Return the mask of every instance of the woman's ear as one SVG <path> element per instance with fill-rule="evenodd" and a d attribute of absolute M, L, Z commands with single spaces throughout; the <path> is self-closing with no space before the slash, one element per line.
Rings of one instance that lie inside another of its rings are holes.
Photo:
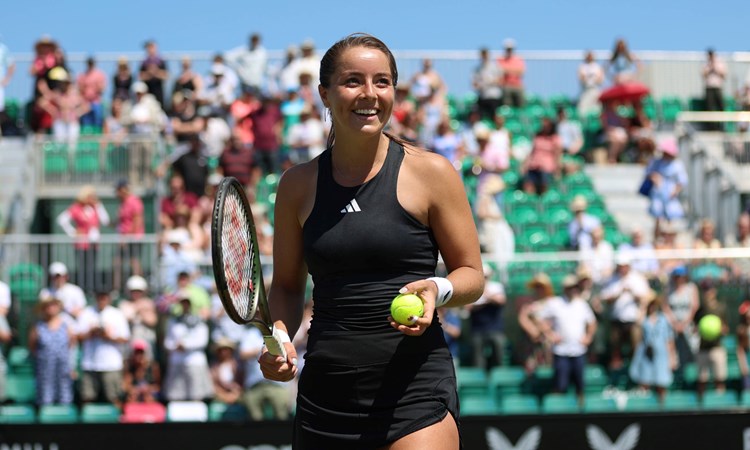
<path fill-rule="evenodd" d="M 323 85 L 319 85 L 318 88 L 319 94 L 323 103 L 326 108 L 330 108 L 329 103 L 327 97 L 327 90 Z"/>

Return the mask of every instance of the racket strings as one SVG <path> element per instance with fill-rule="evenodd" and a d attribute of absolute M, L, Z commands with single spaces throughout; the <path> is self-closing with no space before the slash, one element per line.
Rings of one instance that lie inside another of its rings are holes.
<path fill-rule="evenodd" d="M 255 291 L 256 287 L 252 281 L 254 272 L 260 268 L 255 268 L 253 256 L 256 250 L 253 245 L 248 217 L 249 211 L 245 211 L 242 201 L 236 193 L 229 192 L 225 200 L 223 213 L 224 217 L 222 232 L 223 265 L 225 270 L 227 285 L 235 311 L 243 318 L 248 319 L 254 309 Z"/>

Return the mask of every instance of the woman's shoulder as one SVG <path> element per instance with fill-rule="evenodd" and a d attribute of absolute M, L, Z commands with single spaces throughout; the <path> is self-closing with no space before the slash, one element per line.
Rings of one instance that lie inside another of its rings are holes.
<path fill-rule="evenodd" d="M 449 160 L 443 156 L 412 144 L 402 144 L 404 148 L 404 163 L 408 170 L 414 174 L 434 177 L 436 172 L 443 174 L 455 172 L 455 169 Z"/>

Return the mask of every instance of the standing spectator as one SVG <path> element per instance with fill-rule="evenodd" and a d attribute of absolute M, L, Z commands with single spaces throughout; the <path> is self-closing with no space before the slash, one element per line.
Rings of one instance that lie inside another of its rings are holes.
<path fill-rule="evenodd" d="M 99 200 L 94 187 L 89 184 L 80 189 L 75 202 L 60 214 L 57 218 L 57 223 L 69 237 L 74 239 L 76 263 L 76 282 L 85 290 L 90 292 L 95 289 L 97 264 L 98 244 L 101 233 L 100 227 L 109 225 L 110 219 L 106 210 Z"/>
<path fill-rule="evenodd" d="M 700 305 L 698 287 L 689 279 L 687 267 L 683 265 L 675 268 L 671 273 L 671 281 L 668 292 L 667 301 L 664 305 L 664 312 L 675 334 L 675 345 L 678 358 L 677 371 L 681 373 L 685 365 L 694 361 L 699 337 L 694 325 L 694 319 Z"/>
<path fill-rule="evenodd" d="M 183 145 L 188 144 L 193 136 L 198 135 L 206 128 L 206 118 L 198 114 L 198 107 L 195 98 L 195 93 L 191 91 L 185 90 L 176 92 L 172 95 L 172 107 L 170 116 L 171 130 L 178 145 Z"/>
<path fill-rule="evenodd" d="M 525 192 L 540 195 L 547 191 L 554 179 L 560 176 L 561 170 L 562 147 L 560 139 L 555 130 L 555 125 L 550 119 L 546 117 L 542 119 L 542 124 L 541 128 L 533 140 L 531 152 L 525 160 L 522 166 L 522 170 L 525 174 L 523 182 L 523 188 Z"/>
<path fill-rule="evenodd" d="M 718 285 L 713 281 L 707 279 L 700 282 L 701 300 L 701 306 L 696 315 L 696 323 L 700 323 L 701 319 L 708 315 L 718 316 L 722 325 L 721 333 L 715 338 L 708 338 L 700 334 L 700 342 L 696 360 L 698 367 L 698 373 L 697 392 L 700 397 L 705 391 L 710 378 L 709 371 L 713 380 L 715 390 L 720 393 L 726 391 L 727 369 L 728 362 L 726 350 L 721 341 L 728 331 L 727 318 L 727 305 L 718 295 Z"/>
<path fill-rule="evenodd" d="M 290 127 L 287 138 L 287 142 L 289 147 L 289 158 L 292 163 L 297 164 L 309 161 L 317 156 L 325 150 L 325 127 L 323 123 L 320 119 L 315 108 L 309 104 L 305 104 L 300 113 L 300 121 Z"/>
<path fill-rule="evenodd" d="M 30 330 L 28 347 L 34 360 L 37 400 L 37 405 L 60 404 L 69 404 L 73 402 L 73 384 L 71 376 L 73 369 L 70 365 L 70 349 L 75 341 L 74 327 L 70 321 L 66 321 L 62 314 L 62 302 L 56 297 L 46 292 L 42 292 L 36 307 L 40 320 L 36 322 Z"/>
<path fill-rule="evenodd" d="M 192 70 L 192 59 L 188 56 L 183 56 L 181 60 L 181 71 L 174 81 L 172 91 L 172 96 L 179 92 L 184 93 L 189 92 L 192 96 L 192 98 L 198 98 L 202 95 L 203 87 L 203 80 L 200 75 Z"/>
<path fill-rule="evenodd" d="M 173 173 L 169 181 L 170 191 L 169 195 L 164 197 L 161 202 L 160 209 L 160 224 L 164 229 L 168 230 L 175 227 L 178 211 L 182 209 L 186 209 L 191 212 L 198 204 L 198 196 L 194 193 L 185 190 L 185 181 L 182 175 L 178 173 Z"/>
<path fill-rule="evenodd" d="M 102 96 L 107 86 L 106 74 L 96 66 L 96 62 L 93 56 L 89 56 L 86 61 L 87 66 L 86 71 L 80 74 L 77 79 L 77 85 L 81 96 L 88 104 L 88 112 L 80 117 L 81 126 L 93 126 L 98 129 L 102 129 L 104 118 L 104 110 L 102 102 Z"/>
<path fill-rule="evenodd" d="M 477 224 L 482 251 L 490 255 L 491 259 L 502 266 L 512 259 L 515 249 L 515 241 L 512 229 L 504 217 L 498 200 L 502 195 L 505 188 L 504 180 L 498 175 L 493 175 L 485 178 L 478 188 L 475 204 Z"/>
<path fill-rule="evenodd" d="M 75 148 L 80 134 L 80 118 L 89 112 L 89 105 L 81 96 L 71 81 L 67 72 L 59 71 L 55 68 L 50 71 L 50 77 L 59 83 L 46 95 L 39 99 L 38 104 L 51 118 L 54 139 L 59 142 L 68 144 L 71 149 Z"/>
<path fill-rule="evenodd" d="M 505 52 L 503 56 L 497 60 L 502 70 L 502 104 L 518 108 L 523 107 L 525 102 L 524 95 L 524 88 L 523 79 L 526 69 L 524 60 L 515 53 L 516 40 L 508 38 L 503 41 Z"/>
<path fill-rule="evenodd" d="M 120 56 L 117 61 L 117 67 L 115 72 L 113 75 L 112 91 L 113 99 L 119 99 L 125 102 L 129 102 L 131 98 L 131 88 L 133 84 L 133 79 L 131 69 L 130 69 L 128 60 L 125 56 Z"/>
<path fill-rule="evenodd" d="M 310 84 L 317 87 L 320 83 L 319 77 L 320 69 L 320 56 L 316 54 L 314 42 L 310 39 L 306 39 L 301 43 L 300 48 L 301 53 L 300 57 L 294 61 L 294 74 L 298 83 L 302 73 L 306 73 L 310 74 L 312 78 Z M 299 85 L 294 87 L 297 89 Z"/>
<path fill-rule="evenodd" d="M 483 268 L 485 277 L 485 285 L 483 294 L 476 302 L 466 307 L 470 314 L 470 324 L 472 352 L 472 366 L 486 369 L 501 365 L 506 351 L 506 337 L 504 331 L 505 327 L 503 314 L 507 299 L 503 284 L 493 278 L 494 272 L 491 266 L 485 264 Z M 488 361 L 486 350 L 487 346 L 491 348 L 491 357 Z"/>
<path fill-rule="evenodd" d="M 141 199 L 130 191 L 129 184 L 126 179 L 122 179 L 117 182 L 115 189 L 116 196 L 120 202 L 116 224 L 116 228 L 119 235 L 129 240 L 120 244 L 120 252 L 118 256 L 119 262 L 117 266 L 121 267 L 124 261 L 128 261 L 131 274 L 136 275 L 142 275 L 142 270 L 140 258 L 142 251 L 142 243 L 137 241 L 145 234 L 144 213 L 144 206 Z"/>
<path fill-rule="evenodd" d="M 575 275 L 568 275 L 562 280 L 563 296 L 550 299 L 538 314 L 540 327 L 545 336 L 552 344 L 554 375 L 554 391 L 560 393 L 567 392 L 570 381 L 575 386 L 579 404 L 583 406 L 584 394 L 584 368 L 589 345 L 591 345 L 597 327 L 597 323 L 593 312 L 587 302 L 580 297 L 579 279 Z"/>
<path fill-rule="evenodd" d="M 2 125 L 5 121 L 6 117 L 4 112 L 5 108 L 5 87 L 10 83 L 16 68 L 15 63 L 8 48 L 4 43 L 0 42 L 0 136 L 2 136 Z"/>
<path fill-rule="evenodd" d="M 649 201 L 649 214 L 655 218 L 655 224 L 654 237 L 659 236 L 659 229 L 663 222 L 670 222 L 684 217 L 684 211 L 679 198 L 680 193 L 687 188 L 688 178 L 686 169 L 681 160 L 677 159 L 679 149 L 675 140 L 665 140 L 660 143 L 661 157 L 652 159 L 648 164 L 645 170 L 645 177 L 654 184 L 648 193 Z"/>
<path fill-rule="evenodd" d="M 117 406 L 121 405 L 123 382 L 123 357 L 122 344 L 128 343 L 131 335 L 127 320 L 120 310 L 111 305 L 111 298 L 108 292 L 100 291 L 96 293 L 95 304 L 84 309 L 78 320 L 78 338 L 82 343 L 81 368 L 83 372 L 81 383 L 81 401 L 86 402 L 97 402 L 103 394 L 105 400 Z"/>
<path fill-rule="evenodd" d="M 38 134 L 43 134 L 52 127 L 52 119 L 48 112 L 40 107 L 39 102 L 50 90 L 55 81 L 49 78 L 50 71 L 58 66 L 58 62 L 55 53 L 57 49 L 57 43 L 47 36 L 42 36 L 34 45 L 35 56 L 30 67 L 30 73 L 34 80 L 34 87 L 32 100 L 29 106 L 31 110 L 30 124 L 31 130 Z M 64 73 L 67 77 L 67 72 L 64 68 L 60 67 L 61 70 L 56 71 Z"/>
<path fill-rule="evenodd" d="M 232 404 L 238 402 L 242 397 L 241 374 L 238 362 L 234 355 L 236 347 L 234 343 L 228 340 L 219 340 L 214 344 L 215 354 L 215 359 L 210 369 L 215 395 L 215 399 L 226 404 Z"/>
<path fill-rule="evenodd" d="M 742 389 L 746 390 L 750 389 L 750 366 L 749 362 L 750 350 L 750 300 L 745 300 L 740 305 L 738 309 L 739 315 L 739 319 L 736 331 L 737 343 L 737 348 L 736 350 L 739 368 L 742 378 Z"/>
<path fill-rule="evenodd" d="M 583 118 L 592 113 L 596 113 L 600 111 L 599 97 L 604 79 L 604 72 L 600 64 L 596 62 L 592 51 L 587 51 L 584 58 L 584 62 L 578 67 L 578 77 L 581 87 L 581 92 L 579 98 L 577 107 L 579 116 Z"/>
<path fill-rule="evenodd" d="M 615 47 L 610 57 L 608 69 L 612 77 L 613 84 L 618 85 L 636 81 L 640 70 L 640 62 L 630 51 L 624 39 L 618 39 L 615 43 Z"/>
<path fill-rule="evenodd" d="M 560 137 L 563 153 L 567 155 L 578 155 L 582 148 L 584 143 L 583 135 L 580 123 L 576 121 L 569 120 L 565 107 L 561 106 L 557 108 L 557 115 L 556 134 Z"/>
<path fill-rule="evenodd" d="M 296 70 L 298 54 L 298 49 L 294 44 L 287 47 L 284 60 L 281 65 L 276 71 L 274 78 L 276 85 L 272 91 L 267 94 L 271 95 L 281 95 L 292 90 L 296 90 L 299 86 L 299 77 Z"/>
<path fill-rule="evenodd" d="M 148 85 L 142 81 L 135 81 L 133 85 L 134 96 L 135 100 L 132 106 L 129 110 L 127 121 L 131 128 L 131 132 L 138 135 L 142 135 L 150 137 L 161 132 L 165 127 L 167 121 L 165 113 L 156 97 L 148 92 Z"/>
<path fill-rule="evenodd" d="M 161 371 L 158 364 L 151 355 L 153 349 L 145 341 L 138 339 L 134 339 L 131 349 L 131 353 L 126 362 L 123 377 L 123 389 L 125 402 L 130 403 L 148 403 L 157 401 L 160 397 L 161 385 Z"/>
<path fill-rule="evenodd" d="M 442 99 L 445 95 L 447 89 L 442 78 L 434 68 L 433 63 L 431 59 L 425 58 L 422 62 L 421 70 L 413 75 L 410 82 L 411 90 L 412 95 L 416 101 L 418 106 L 423 104 L 429 101 L 430 97 L 434 95 Z"/>
<path fill-rule="evenodd" d="M 191 300 L 186 294 L 178 294 L 181 310 L 181 315 L 169 319 L 163 346 L 168 353 L 168 363 L 164 389 L 165 398 L 169 401 L 184 400 L 199 401 L 213 397 L 214 391 L 206 355 L 206 350 L 209 340 L 209 332 L 208 327 L 202 319 L 191 312 Z"/>
<path fill-rule="evenodd" d="M 253 421 L 260 421 L 264 419 L 264 405 L 269 404 L 273 411 L 273 419 L 284 420 L 289 418 L 291 407 L 291 399 L 289 390 L 284 383 L 268 380 L 264 378 L 257 360 L 264 346 L 262 335 L 256 327 L 252 326 L 246 328 L 246 330 L 240 345 L 240 359 L 245 362 L 245 372 L 243 401 Z"/>
<path fill-rule="evenodd" d="M 257 164 L 256 157 L 258 152 L 254 152 L 252 148 L 244 144 L 236 132 L 220 156 L 217 171 L 225 177 L 234 177 L 246 188 L 254 191 L 256 182 L 260 174 L 256 173 Z"/>
<path fill-rule="evenodd" d="M 640 307 L 651 292 L 647 279 L 641 274 L 631 268 L 632 259 L 630 255 L 626 253 L 616 255 L 616 270 L 612 277 L 605 283 L 600 294 L 602 302 L 612 304 L 611 312 L 610 355 L 610 369 L 616 370 L 621 368 L 625 359 L 632 354 L 633 347 L 639 340 L 637 336 L 638 332 L 635 328 L 639 315 Z"/>
<path fill-rule="evenodd" d="M 651 293 L 650 297 L 645 298 L 638 322 L 641 339 L 637 344 L 629 370 L 629 374 L 632 380 L 644 390 L 652 388 L 656 391 L 659 401 L 663 403 L 667 388 L 673 383 L 673 371 L 677 364 L 677 356 L 675 351 L 673 330 L 667 318 L 662 311 L 661 300 Z"/>
<path fill-rule="evenodd" d="M 540 366 L 548 365 L 551 361 L 550 348 L 545 341 L 538 322 L 538 314 L 555 295 L 550 277 L 545 273 L 539 272 L 527 283 L 527 287 L 531 293 L 531 298 L 527 301 L 520 304 L 518 314 L 518 324 L 524 333 L 519 356 L 526 371 L 530 375 Z"/>
<path fill-rule="evenodd" d="M 199 104 L 207 106 L 213 115 L 224 118 L 228 113 L 231 106 L 235 99 L 235 94 L 233 88 L 230 83 L 226 81 L 225 76 L 228 70 L 221 64 L 215 64 L 211 68 L 210 74 L 211 78 L 209 82 L 199 98 Z"/>
<path fill-rule="evenodd" d="M 282 140 L 283 119 L 278 100 L 272 97 L 268 96 L 262 98 L 261 106 L 251 114 L 253 125 L 254 143 L 257 162 L 264 174 L 275 173 L 279 171 L 279 150 Z"/>
<path fill-rule="evenodd" d="M 152 349 L 156 349 L 157 337 L 156 330 L 158 322 L 158 317 L 155 303 L 148 295 L 148 283 L 144 278 L 138 275 L 129 277 L 126 283 L 126 297 L 118 302 L 118 307 L 125 317 L 130 327 L 132 339 L 134 344 L 138 341 L 143 342 L 149 347 L 146 349 L 149 353 Z"/>
<path fill-rule="evenodd" d="M 67 266 L 61 262 L 54 262 L 49 265 L 48 271 L 51 281 L 49 287 L 42 289 L 39 294 L 40 298 L 54 297 L 62 302 L 63 311 L 73 319 L 77 319 L 80 314 L 86 306 L 87 301 L 83 290 L 77 285 L 69 282 Z"/>
<path fill-rule="evenodd" d="M 480 113 L 482 119 L 491 119 L 495 116 L 497 109 L 502 103 L 502 94 L 501 81 L 502 73 L 497 63 L 490 59 L 489 51 L 486 47 L 480 48 L 480 62 L 474 72 L 472 84 L 477 94 L 477 107 Z"/>
<path fill-rule="evenodd" d="M 257 92 L 254 88 L 248 87 L 243 87 L 241 95 L 231 105 L 229 111 L 234 121 L 234 126 L 232 130 L 234 136 L 239 139 L 241 144 L 251 150 L 255 139 L 253 131 L 253 126 L 252 113 L 261 107 L 261 102 L 257 97 Z"/>
<path fill-rule="evenodd" d="M 187 151 L 176 159 L 171 166 L 173 173 L 181 175 L 183 180 L 186 193 L 192 193 L 197 199 L 205 193 L 207 179 L 209 174 L 208 160 L 204 153 L 204 145 L 199 135 L 192 134 L 189 138 Z"/>
<path fill-rule="evenodd" d="M 705 85 L 705 107 L 706 111 L 724 111 L 723 89 L 727 73 L 727 68 L 723 61 L 717 57 L 713 48 L 707 49 L 707 60 L 702 70 L 702 74 Z M 721 124 L 718 122 L 714 122 L 707 125 L 709 130 L 717 131 L 721 130 Z"/>
<path fill-rule="evenodd" d="M 239 77 L 243 91 L 249 88 L 261 93 L 265 86 L 265 79 L 267 68 L 268 59 L 267 52 L 261 43 L 261 35 L 258 33 L 253 33 L 249 38 L 249 44 L 247 48 L 238 47 L 226 53 L 225 57 L 227 62 L 237 73 Z"/>
<path fill-rule="evenodd" d="M 211 299 L 209 294 L 205 288 L 195 282 L 194 277 L 191 273 L 185 272 L 179 272 L 177 279 L 177 291 L 175 295 L 182 296 L 177 300 L 182 300 L 185 296 L 190 301 L 191 305 L 190 313 L 195 315 L 203 321 L 209 320 L 211 313 Z M 172 309 L 172 313 L 177 316 L 183 315 L 183 311 L 181 307 L 182 303 L 176 303 Z"/>
<path fill-rule="evenodd" d="M 165 60 L 159 54 L 156 42 L 152 40 L 148 40 L 144 45 L 146 52 L 146 57 L 142 62 L 139 71 L 139 79 L 145 83 L 148 88 L 148 93 L 152 94 L 162 108 L 164 108 L 164 83 L 168 78 L 168 70 Z"/>

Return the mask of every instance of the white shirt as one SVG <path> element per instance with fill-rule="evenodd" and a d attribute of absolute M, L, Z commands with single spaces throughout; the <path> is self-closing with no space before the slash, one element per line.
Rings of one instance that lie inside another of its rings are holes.
<path fill-rule="evenodd" d="M 314 158 L 325 150 L 325 130 L 323 122 L 317 119 L 311 118 L 305 121 L 295 124 L 291 127 L 288 134 L 287 143 L 293 147 L 307 147 L 309 152 L 310 159 Z"/>
<path fill-rule="evenodd" d="M 582 265 L 589 269 L 593 281 L 597 284 L 604 283 L 613 273 L 615 266 L 614 262 L 615 256 L 615 252 L 613 247 L 608 241 L 601 240 L 596 247 L 587 247 L 581 248 L 579 252 Z"/>
<path fill-rule="evenodd" d="M 581 342 L 586 333 L 587 326 L 596 320 L 593 312 L 587 302 L 579 298 L 570 300 L 560 297 L 554 297 L 548 300 L 537 316 L 541 319 L 550 321 L 552 329 L 560 338 L 560 342 L 554 344 L 552 350 L 555 355 L 573 357 L 580 356 L 586 353 L 587 349 Z"/>
<path fill-rule="evenodd" d="M 188 325 L 185 320 L 178 318 L 171 318 L 167 326 L 167 332 L 164 341 L 164 347 L 169 353 L 169 364 L 176 366 L 208 366 L 205 350 L 208 345 L 209 339 L 209 330 L 207 325 L 195 315 L 190 319 L 195 321 L 193 325 Z M 181 344 L 183 349 L 178 351 L 177 347 Z"/>
<path fill-rule="evenodd" d="M 258 45 L 254 50 L 244 47 L 239 47 L 226 53 L 227 62 L 236 70 L 237 74 L 244 84 L 260 88 L 263 86 L 264 77 L 266 73 L 267 61 L 267 51 L 262 46 Z"/>
<path fill-rule="evenodd" d="M 637 321 L 639 314 L 639 305 L 636 298 L 642 298 L 647 295 L 650 289 L 647 279 L 641 274 L 631 268 L 627 275 L 624 278 L 617 274 L 611 278 L 601 291 L 601 297 L 604 298 L 616 297 L 612 311 L 612 319 L 626 323 L 633 323 Z"/>
<path fill-rule="evenodd" d="M 713 64 L 707 63 L 704 67 L 705 81 L 706 87 L 713 88 L 722 88 L 726 77 L 726 65 L 719 59 L 715 57 Z"/>
<path fill-rule="evenodd" d="M 123 369 L 123 359 L 122 344 L 117 344 L 99 337 L 91 337 L 82 342 L 82 353 L 81 366 L 84 371 L 90 371 L 103 372 L 118 371 Z M 85 308 L 78 319 L 78 333 L 83 334 L 87 333 L 92 329 L 98 327 L 105 329 L 108 334 L 114 338 L 130 339 L 130 329 L 125 315 L 118 309 L 108 304 L 101 312 L 92 306 Z"/>
<path fill-rule="evenodd" d="M 582 64 L 579 69 L 582 79 L 582 87 L 585 89 L 597 88 L 601 84 L 601 80 L 603 80 L 603 70 L 601 66 L 596 62 L 592 61 L 593 62 Z"/>
<path fill-rule="evenodd" d="M 87 303 L 84 291 L 77 285 L 70 283 L 66 283 L 58 289 L 51 287 L 42 289 L 40 293 L 40 297 L 47 296 L 52 296 L 58 299 L 62 302 L 64 311 L 71 315 L 76 316 L 86 307 Z"/>
<path fill-rule="evenodd" d="M 11 292 L 8 284 L 4 283 L 5 282 L 0 281 L 0 310 L 6 310 L 6 311 L 10 308 L 11 304 Z"/>

